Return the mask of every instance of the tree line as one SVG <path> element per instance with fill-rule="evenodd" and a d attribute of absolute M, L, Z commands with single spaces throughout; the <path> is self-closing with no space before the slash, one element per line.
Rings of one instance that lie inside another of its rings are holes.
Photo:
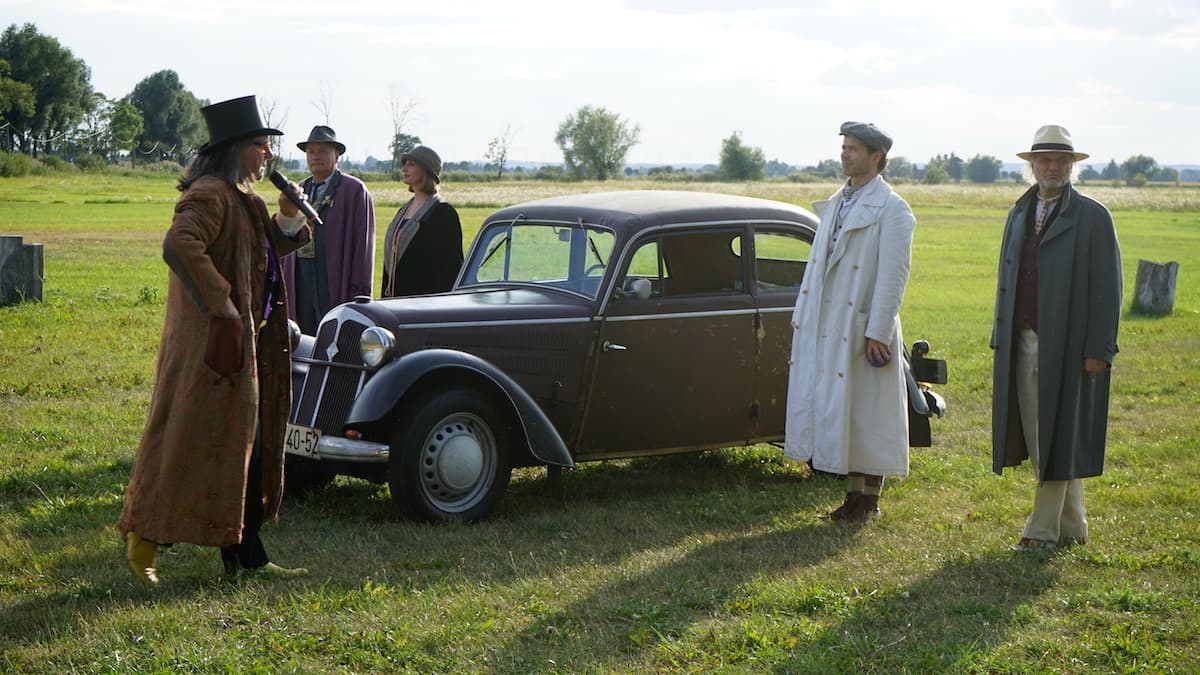
<path fill-rule="evenodd" d="M 128 95 L 114 99 L 92 89 L 90 68 L 51 36 L 40 34 L 34 24 L 10 25 L 0 37 L 0 175 L 12 175 L 29 165 L 29 158 L 40 158 L 47 163 L 70 163 L 86 170 L 126 160 L 132 165 L 166 161 L 184 165 L 207 137 L 200 109 L 210 102 L 191 93 L 173 70 L 161 70 L 143 78 Z M 602 107 L 585 105 L 559 123 L 554 140 L 562 152 L 563 166 L 538 169 L 539 177 L 582 180 L 607 180 L 637 173 L 624 165 L 629 151 L 639 143 L 640 126 Z M 792 180 L 840 179 L 841 163 L 831 158 L 803 168 L 766 158 L 762 149 L 744 144 L 739 131 L 720 142 L 718 163 L 696 172 L 667 166 L 648 169 L 646 175 L 665 178 L 738 181 L 785 177 Z M 991 183 L 1003 180 L 1025 181 L 1020 172 L 1004 172 L 999 158 L 978 154 L 966 160 L 952 153 L 936 155 L 920 166 L 903 157 L 890 158 L 886 173 L 889 180 L 935 184 L 952 182 Z M 1159 167 L 1153 158 L 1139 154 L 1118 165 L 1113 159 L 1100 171 L 1089 165 L 1080 172 L 1080 179 L 1122 181 L 1134 185 L 1182 179 L 1176 168 Z M 390 171 L 398 168 L 398 157 L 422 141 L 405 129 L 416 102 L 398 97 L 394 87 L 391 94 L 392 130 L 388 146 L 391 153 Z M 484 150 L 485 170 L 502 179 L 507 167 L 514 134 L 509 124 Z M 283 126 L 287 116 L 274 101 L 260 99 L 261 114 L 267 126 Z M 333 100 L 332 92 L 323 87 L 317 106 L 329 124 Z M 368 158 L 367 169 L 378 170 L 374 158 Z"/>

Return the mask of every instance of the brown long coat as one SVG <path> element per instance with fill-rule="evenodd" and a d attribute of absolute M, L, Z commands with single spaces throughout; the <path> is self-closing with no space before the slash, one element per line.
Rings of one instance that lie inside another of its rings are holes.
<path fill-rule="evenodd" d="M 268 258 L 264 239 L 269 235 L 278 255 L 283 256 L 307 242 L 311 231 L 306 227 L 294 240 L 286 237 L 274 226 L 262 197 L 230 186 L 220 178 L 200 177 L 178 200 L 172 223 L 163 243 L 164 259 L 171 269 L 155 388 L 146 425 L 134 463 L 118 528 L 158 543 L 185 542 L 209 546 L 229 546 L 241 540 L 248 464 L 259 417 L 262 425 L 264 519 L 276 519 L 283 490 L 283 441 L 290 404 L 290 347 L 287 328 L 286 293 L 280 283 L 269 320 L 261 327 Z M 211 317 L 220 311 L 230 297 L 244 321 L 243 370 L 225 379 L 205 365 L 205 354 Z"/>

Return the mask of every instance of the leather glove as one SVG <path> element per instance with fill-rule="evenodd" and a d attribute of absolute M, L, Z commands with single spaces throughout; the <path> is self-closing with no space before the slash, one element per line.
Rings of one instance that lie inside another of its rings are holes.
<path fill-rule="evenodd" d="M 210 321 L 209 333 L 204 362 L 214 371 L 223 376 L 227 377 L 242 370 L 244 362 L 243 334 L 245 329 L 243 320 L 239 317 L 230 318 L 222 317 L 213 317 Z"/>

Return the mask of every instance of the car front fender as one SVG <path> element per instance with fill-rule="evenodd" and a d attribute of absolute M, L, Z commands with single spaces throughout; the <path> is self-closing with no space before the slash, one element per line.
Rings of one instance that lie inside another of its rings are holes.
<path fill-rule="evenodd" d="M 386 365 L 368 381 L 352 405 L 345 423 L 347 427 L 376 424 L 385 420 L 405 394 L 425 377 L 438 371 L 460 370 L 485 378 L 504 394 L 517 416 L 532 455 L 546 464 L 574 468 L 574 461 L 566 445 L 546 415 L 525 390 L 504 372 L 489 362 L 469 353 L 448 349 L 426 349 L 407 354 Z"/>

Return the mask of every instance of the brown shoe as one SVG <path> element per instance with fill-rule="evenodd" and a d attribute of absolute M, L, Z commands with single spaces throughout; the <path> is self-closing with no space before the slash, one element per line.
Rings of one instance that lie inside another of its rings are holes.
<path fill-rule="evenodd" d="M 881 512 L 878 507 L 879 495 L 873 495 L 863 494 L 860 500 L 858 510 L 853 514 L 855 517 L 851 519 L 857 522 L 863 522 L 875 519 L 881 517 Z"/>
<path fill-rule="evenodd" d="M 1012 551 L 1021 552 L 1053 552 L 1057 547 L 1057 543 L 1052 541 L 1033 539 L 1022 536 L 1018 542 L 1010 547 Z"/>
<path fill-rule="evenodd" d="M 864 495 L 861 491 L 851 491 L 847 493 L 843 504 L 826 516 L 827 519 L 835 521 L 852 520 L 860 502 Z"/>

